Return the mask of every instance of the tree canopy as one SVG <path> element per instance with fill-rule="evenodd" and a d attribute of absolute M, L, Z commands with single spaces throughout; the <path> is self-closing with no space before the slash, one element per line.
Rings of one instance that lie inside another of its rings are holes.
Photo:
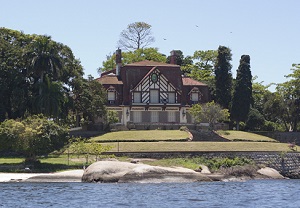
<path fill-rule="evenodd" d="M 190 110 L 191 115 L 195 118 L 196 122 L 208 122 L 210 126 L 211 129 L 215 129 L 215 126 L 216 122 L 220 121 L 224 121 L 228 120 L 229 114 L 228 109 L 222 109 L 222 107 L 218 104 L 213 101 L 203 105 L 197 104 L 193 105 L 191 109 Z"/>
<path fill-rule="evenodd" d="M 5 28 L 0 28 L 0 90 L 1 96 L 6 98 L 0 100 L 0 121 L 7 119 L 25 118 L 27 116 L 41 113 L 50 118 L 58 119 L 62 120 L 67 119 L 70 111 L 81 113 L 80 109 L 75 109 L 79 106 L 74 104 L 74 98 L 77 97 L 75 88 L 84 88 L 79 84 L 83 84 L 83 68 L 79 60 L 75 58 L 71 49 L 65 45 L 52 40 L 50 36 L 40 35 L 31 35 L 21 32 Z M 89 101 L 94 102 L 94 98 L 97 99 L 97 96 L 92 96 Z M 93 108 L 103 108 L 98 105 Z M 104 92 L 99 94 L 104 97 Z M 96 100 L 94 104 L 100 104 Z"/>
<path fill-rule="evenodd" d="M 158 52 L 158 48 L 143 48 L 135 50 L 134 51 L 122 52 L 122 65 L 124 65 L 128 64 L 145 60 L 161 62 L 166 62 L 166 57 L 165 55 Z M 115 60 L 116 56 L 115 52 L 113 55 L 111 55 L 107 56 L 107 60 L 102 63 L 102 68 L 101 66 L 98 70 L 99 73 L 111 70 L 115 68 L 116 66 Z"/>
<path fill-rule="evenodd" d="M 154 37 L 152 35 L 151 29 L 151 25 L 147 23 L 143 22 L 135 22 L 130 24 L 129 24 L 126 29 L 122 31 L 120 35 L 120 39 L 118 42 L 118 46 L 123 49 L 130 51 L 144 48 L 149 45 L 155 41 Z"/>

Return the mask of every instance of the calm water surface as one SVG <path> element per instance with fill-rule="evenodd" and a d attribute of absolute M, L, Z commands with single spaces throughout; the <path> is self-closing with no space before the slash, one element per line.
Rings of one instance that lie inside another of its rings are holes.
<path fill-rule="evenodd" d="M 15 208 L 20 207 L 86 207 L 173 207 L 248 207 L 285 207 L 283 208 L 295 207 L 300 208 L 300 180 L 254 180 L 245 182 L 218 182 L 184 183 L 139 184 L 101 184 L 79 183 L 0 183 L 0 207 L 11 207 Z"/>

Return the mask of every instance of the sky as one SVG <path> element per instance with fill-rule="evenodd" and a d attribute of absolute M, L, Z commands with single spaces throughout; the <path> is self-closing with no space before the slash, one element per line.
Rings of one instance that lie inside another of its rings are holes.
<path fill-rule="evenodd" d="M 54 41 L 62 43 L 70 47 L 76 58 L 80 60 L 86 76 L 91 75 L 98 78 L 97 68 L 102 66 L 102 62 L 106 60 L 106 56 L 115 52 L 121 32 L 130 24 L 136 22 L 146 22 L 152 26 L 152 34 L 156 41 L 148 47 L 157 47 L 162 54 L 169 55 L 171 50 L 181 50 L 185 56 L 191 55 L 198 50 L 217 50 L 220 45 L 230 47 L 232 54 L 232 73 L 235 78 L 241 55 L 248 54 L 251 58 L 251 71 L 253 76 L 257 76 L 256 82 L 261 82 L 265 85 L 272 83 L 282 83 L 286 81 L 285 75 L 291 74 L 292 63 L 300 63 L 300 11 L 300 0 L 294 0 L 225 0 L 153 0 L 149 1 L 137 0 L 55 0 L 49 1 L 43 0 L 0 0 L 0 27 L 21 31 L 27 34 L 50 35 Z"/>

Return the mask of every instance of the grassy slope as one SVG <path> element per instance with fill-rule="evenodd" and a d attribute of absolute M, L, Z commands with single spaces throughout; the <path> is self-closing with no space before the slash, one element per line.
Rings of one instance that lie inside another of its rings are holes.
<path fill-rule="evenodd" d="M 290 151 L 287 144 L 277 142 L 271 138 L 251 133 L 239 131 L 219 131 L 218 133 L 224 137 L 232 141 L 233 142 L 192 142 L 178 141 L 188 136 L 186 132 L 175 130 L 148 130 L 144 131 L 124 131 L 108 133 L 91 139 L 113 147 L 109 152 L 127 152 L 170 151 L 245 151 Z M 148 141 L 158 141 L 156 142 L 146 142 Z M 138 141 L 140 142 L 133 142 Z"/>
<path fill-rule="evenodd" d="M 238 141 L 236 140 L 243 141 L 258 141 L 273 142 L 277 142 L 277 141 L 271 138 L 264 136 L 252 133 L 240 131 L 228 130 L 226 131 L 217 131 L 217 133 L 223 137 L 232 141 Z"/>
<path fill-rule="evenodd" d="M 147 151 L 145 152 L 152 151 L 209 151 L 207 152 L 214 151 L 289 151 L 288 145 L 283 143 L 265 142 L 116 142 L 112 143 L 105 143 L 114 147 L 109 151 L 114 152 L 140 152 Z"/>
<path fill-rule="evenodd" d="M 107 133 L 97 137 L 91 138 L 93 139 L 90 140 L 99 142 L 108 141 L 167 141 L 186 140 L 188 137 L 188 133 L 184 131 L 174 130 L 142 130 L 138 131 L 125 131 L 113 132 Z"/>

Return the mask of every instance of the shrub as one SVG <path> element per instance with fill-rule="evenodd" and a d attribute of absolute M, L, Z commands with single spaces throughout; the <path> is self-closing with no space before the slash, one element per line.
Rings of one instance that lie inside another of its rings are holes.
<path fill-rule="evenodd" d="M 8 120 L 4 121 L 1 125 L 0 134 L 0 141 L 2 145 L 6 141 L 7 141 L 5 149 L 6 150 L 22 153 L 25 157 L 26 161 L 37 161 L 37 156 L 46 155 L 57 149 L 63 147 L 68 140 L 69 136 L 68 128 L 62 125 L 58 125 L 53 121 L 48 119 L 42 115 L 35 115 L 20 122 L 15 120 Z"/>

